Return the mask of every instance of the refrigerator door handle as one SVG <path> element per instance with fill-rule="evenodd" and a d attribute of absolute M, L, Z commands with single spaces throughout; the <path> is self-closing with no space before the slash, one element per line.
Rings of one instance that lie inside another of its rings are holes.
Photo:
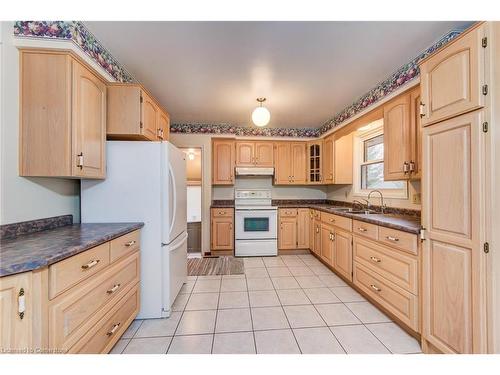
<path fill-rule="evenodd" d="M 177 197 L 176 184 L 175 175 L 173 172 L 172 166 L 173 165 L 169 164 L 169 172 L 171 181 L 171 185 L 173 196 L 173 208 L 172 212 L 173 212 L 171 217 L 170 224 L 169 233 L 172 233 L 172 230 L 175 224 L 176 217 L 177 205 L 176 200 L 177 202 Z M 172 204 L 168 206 L 172 207 Z"/>
<path fill-rule="evenodd" d="M 186 232 L 184 235 L 180 236 L 178 240 L 176 240 L 177 244 L 169 250 L 172 251 L 173 251 L 177 249 L 184 244 L 185 240 L 188 238 L 188 234 Z M 166 246 L 170 245 L 169 244 L 162 242 L 161 245 L 162 247 Z"/>

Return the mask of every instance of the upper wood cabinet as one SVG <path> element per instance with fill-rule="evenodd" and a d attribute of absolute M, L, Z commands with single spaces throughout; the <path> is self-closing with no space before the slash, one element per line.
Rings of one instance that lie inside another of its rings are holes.
<path fill-rule="evenodd" d="M 482 132 L 481 125 L 485 117 L 484 111 L 475 111 L 423 128 L 423 149 L 422 188 L 424 192 L 422 203 L 422 224 L 426 231 L 426 238 L 423 242 L 423 337 L 435 347 L 443 352 L 454 353 L 486 353 L 486 297 L 484 292 L 486 255 L 483 251 L 485 240 L 484 206 L 485 192 L 485 141 L 487 134 Z"/>
<path fill-rule="evenodd" d="M 241 167 L 273 167 L 273 143 L 269 141 L 258 142 L 250 141 L 236 141 L 236 166 Z"/>
<path fill-rule="evenodd" d="M 420 87 L 418 86 L 410 92 L 410 160 L 409 162 L 410 178 L 421 178 L 422 154 L 422 130 L 419 112 L 420 98 L 421 100 Z"/>
<path fill-rule="evenodd" d="M 420 71 L 422 94 L 422 125 L 425 126 L 479 108 L 483 106 L 485 97 L 483 90 L 487 93 L 487 87 L 482 87 L 485 83 L 484 68 L 485 50 L 482 46 L 482 41 L 485 36 L 485 25 L 482 24 L 453 41 L 440 51 L 432 55 L 420 64 Z"/>
<path fill-rule="evenodd" d="M 334 158 L 335 153 L 334 146 L 334 135 L 332 134 L 324 139 L 323 146 L 323 168 L 324 184 L 333 184 L 334 182 L 335 163 Z"/>
<path fill-rule="evenodd" d="M 235 141 L 232 139 L 212 139 L 212 185 L 234 185 L 235 152 Z"/>
<path fill-rule="evenodd" d="M 335 136 L 334 145 L 333 161 L 334 165 L 333 169 L 334 171 L 334 175 L 333 184 L 353 184 L 353 137 L 352 133 L 350 133 L 346 135 Z"/>
<path fill-rule="evenodd" d="M 406 93 L 395 98 L 384 106 L 384 180 L 388 181 L 405 179 L 409 177 L 410 165 L 410 155 L 411 151 L 410 140 L 410 95 Z"/>
<path fill-rule="evenodd" d="M 26 350 L 32 347 L 33 310 L 32 289 L 32 272 L 27 272 L 19 274 L 0 278 L 0 315 L 0 351 L 6 353 L 12 352 L 13 354 L 17 350 Z"/>
<path fill-rule="evenodd" d="M 158 139 L 161 140 L 167 140 L 169 139 L 170 119 L 169 115 L 166 113 L 160 110 L 159 115 L 159 121 L 158 128 L 159 126 L 158 133 Z"/>
<path fill-rule="evenodd" d="M 307 158 L 308 162 L 307 167 L 307 180 L 308 184 L 323 184 L 322 156 L 323 140 L 321 139 L 314 141 L 307 143 Z"/>
<path fill-rule="evenodd" d="M 78 60 L 70 53 L 64 52 L 33 50 L 20 50 L 20 176 L 39 176 L 85 178 L 105 178 L 106 98 L 106 85 L 93 71 Z"/>
<path fill-rule="evenodd" d="M 148 140 L 152 141 L 161 140 L 167 140 L 169 131 L 165 129 L 170 126 L 169 114 L 161 108 L 158 104 L 147 92 L 142 86 L 135 84 L 131 84 L 113 83 L 108 85 L 107 138 L 115 140 Z"/>
<path fill-rule="evenodd" d="M 274 163 L 275 169 L 274 180 L 275 184 L 291 184 L 302 185 L 306 183 L 306 142 L 276 142 L 274 146 Z"/>

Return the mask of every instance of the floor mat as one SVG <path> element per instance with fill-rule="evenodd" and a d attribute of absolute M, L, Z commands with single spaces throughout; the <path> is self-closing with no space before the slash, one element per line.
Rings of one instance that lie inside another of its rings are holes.
<path fill-rule="evenodd" d="M 244 274 L 244 264 L 243 259 L 235 258 L 231 256 L 222 256 L 215 258 L 188 258 L 188 276 L 195 276 L 218 275 L 237 275 Z"/>

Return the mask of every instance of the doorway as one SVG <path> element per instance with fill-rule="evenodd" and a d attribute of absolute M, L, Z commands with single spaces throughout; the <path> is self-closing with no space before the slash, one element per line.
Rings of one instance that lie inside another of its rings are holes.
<path fill-rule="evenodd" d="M 187 221 L 188 243 L 188 257 L 202 257 L 202 219 L 201 221 L 202 213 L 202 152 L 201 148 L 190 147 L 192 148 L 180 148 L 186 155 L 187 198 Z"/>

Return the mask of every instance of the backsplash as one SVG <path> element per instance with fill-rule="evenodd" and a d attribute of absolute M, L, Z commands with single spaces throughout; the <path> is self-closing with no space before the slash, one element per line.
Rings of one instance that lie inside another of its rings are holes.
<path fill-rule="evenodd" d="M 53 217 L 34 220 L 27 221 L 16 223 L 0 225 L 0 240 L 8 239 L 18 237 L 18 236 L 42 231 L 46 230 L 53 229 L 73 224 L 73 215 L 62 215 Z"/>

